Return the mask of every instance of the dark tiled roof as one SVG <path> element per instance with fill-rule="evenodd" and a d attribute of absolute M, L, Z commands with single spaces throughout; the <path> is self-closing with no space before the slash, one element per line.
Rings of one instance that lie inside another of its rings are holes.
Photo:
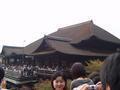
<path fill-rule="evenodd" d="M 93 28 L 94 32 L 93 30 L 94 35 L 102 40 L 114 43 L 116 43 L 120 44 L 120 39 L 116 37 L 110 33 L 100 27 L 96 25 L 94 25 Z"/>
<path fill-rule="evenodd" d="M 49 42 L 49 46 L 50 46 L 56 50 L 58 52 L 66 54 L 77 55 L 90 56 L 106 56 L 110 53 L 96 52 L 95 52 L 88 50 L 78 49 L 74 47 L 68 42 L 61 41 L 49 39 L 45 40 L 47 41 L 48 44 Z"/>
<path fill-rule="evenodd" d="M 24 49 L 25 54 L 30 54 L 37 50 L 41 44 L 43 40 L 43 38 L 40 39 L 26 46 Z"/>
<path fill-rule="evenodd" d="M 57 51 L 68 54 L 85 55 L 90 55 L 95 56 L 93 55 L 100 56 L 98 55 L 103 56 L 108 54 L 106 53 L 100 52 L 99 49 L 97 51 L 99 52 L 94 52 L 90 50 L 85 50 L 81 48 L 77 48 L 73 46 L 75 45 L 79 45 L 82 41 L 91 41 L 89 39 L 93 38 L 91 37 L 96 37 L 97 39 L 101 41 L 103 40 L 105 42 L 109 42 L 113 44 L 117 44 L 117 47 L 118 45 L 120 49 L 120 39 L 119 39 L 103 29 L 94 24 L 93 23 L 92 21 L 88 21 L 86 22 L 85 22 L 78 24 L 73 25 L 57 29 L 59 30 L 46 36 L 36 41 L 25 47 L 25 52 L 30 54 L 31 53 L 35 52 L 41 45 L 44 40 L 46 40 L 47 44 L 51 47 Z M 89 42 L 89 43 L 90 44 L 92 42 Z M 102 43 L 101 44 L 102 46 Z"/>
<path fill-rule="evenodd" d="M 84 22 L 82 23 L 69 26 L 58 29 L 58 31 L 54 33 L 50 34 L 50 35 L 54 36 L 65 37 L 72 39 L 71 43 L 79 43 L 83 40 L 89 39 L 90 37 L 95 36 L 101 39 L 102 40 L 109 41 L 115 43 L 120 43 L 120 39 L 118 39 L 118 38 L 114 36 L 110 33 L 101 28 L 96 25 L 91 21 L 86 21 L 88 22 Z"/>
<path fill-rule="evenodd" d="M 80 25 L 78 24 L 74 26 L 74 25 L 66 27 L 65 26 L 63 30 L 63 28 L 57 29 L 59 30 L 51 34 L 49 34 L 49 36 L 54 37 L 68 38 L 69 40 L 74 39 L 79 36 L 80 33 L 79 32 L 80 27 L 82 31 L 83 29 L 83 28 L 87 26 L 88 27 L 89 27 L 88 23 L 90 23 L 89 20 L 88 22 L 84 22 L 86 23 L 85 26 L 84 23 L 82 23 Z M 25 47 L 25 53 L 30 54 L 34 52 L 35 50 L 36 52 L 36 50 L 40 45 L 42 42 L 44 38 L 44 37 L 32 43 Z M 84 25 L 84 27 L 81 28 L 81 25 Z M 87 34 L 81 34 L 83 36 Z M 71 27 L 74 29 L 69 29 Z M 76 34 L 77 32 L 77 36 Z M 76 27 L 77 26 L 79 27 Z"/>
<path fill-rule="evenodd" d="M 3 46 L 1 54 L 2 55 L 8 56 L 12 54 L 19 54 L 17 55 L 23 54 L 24 50 L 23 51 L 23 47 L 19 47 L 9 46 Z"/>
<path fill-rule="evenodd" d="M 85 22 L 78 24 L 73 25 L 61 28 L 58 29 L 58 31 L 51 34 L 49 35 L 52 36 L 63 37 L 71 39 L 73 41 L 78 41 L 83 38 L 86 37 L 87 37 L 91 36 L 92 32 L 91 34 L 92 30 L 91 29 L 92 25 L 92 21 L 89 21 Z"/>

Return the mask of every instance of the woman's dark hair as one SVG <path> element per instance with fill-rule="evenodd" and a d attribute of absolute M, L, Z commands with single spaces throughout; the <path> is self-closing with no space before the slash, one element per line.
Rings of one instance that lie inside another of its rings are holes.
<path fill-rule="evenodd" d="M 84 65 L 82 65 L 82 63 L 77 62 L 73 64 L 71 68 L 71 72 L 73 79 L 76 79 L 80 77 L 86 77 L 86 71 Z"/>
<path fill-rule="evenodd" d="M 65 82 L 65 86 L 63 90 L 67 90 L 67 79 L 65 75 L 62 71 L 57 71 L 59 72 L 56 72 L 52 75 L 51 80 L 51 85 L 53 90 L 55 90 L 54 85 L 53 87 L 53 82 L 57 77 L 61 76 L 62 78 Z"/>
<path fill-rule="evenodd" d="M 109 85 L 111 90 L 119 90 L 120 88 L 120 53 L 118 52 L 116 53 L 115 53 L 107 57 L 104 62 L 103 66 L 102 66 L 100 75 L 102 84 L 103 86 L 103 90 L 106 90 L 106 86 Z"/>
<path fill-rule="evenodd" d="M 0 84 L 3 78 L 5 73 L 2 67 L 0 67 Z"/>

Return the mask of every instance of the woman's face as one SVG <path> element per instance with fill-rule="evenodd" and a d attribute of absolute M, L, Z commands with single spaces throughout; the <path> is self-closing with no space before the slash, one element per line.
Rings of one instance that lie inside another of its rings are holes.
<path fill-rule="evenodd" d="M 61 76 L 58 76 L 53 82 L 53 86 L 55 89 L 56 90 L 63 90 L 65 86 L 65 82 Z"/>

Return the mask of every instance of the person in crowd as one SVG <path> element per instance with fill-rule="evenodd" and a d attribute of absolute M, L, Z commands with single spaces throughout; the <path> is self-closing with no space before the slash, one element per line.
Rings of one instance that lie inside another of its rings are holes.
<path fill-rule="evenodd" d="M 117 53 L 114 53 L 106 58 L 104 61 L 103 65 L 100 72 L 100 75 L 101 85 L 100 83 L 98 84 L 97 85 L 97 90 L 120 90 L 120 52 L 115 52 Z M 75 90 L 90 90 L 89 87 L 91 87 L 87 84 L 83 84 L 82 86 L 78 86 L 80 87 Z"/>
<path fill-rule="evenodd" d="M 7 84 L 6 80 L 2 80 L 1 84 L 1 88 L 4 89 L 6 89 L 7 85 Z"/>
<path fill-rule="evenodd" d="M 98 84 L 96 83 L 100 82 L 100 75 L 98 71 L 94 71 L 96 72 L 92 72 L 88 77 L 95 83 L 93 84 Z"/>
<path fill-rule="evenodd" d="M 6 86 L 5 84 L 6 84 L 3 80 L 5 73 L 2 67 L 0 67 L 0 90 L 6 90 L 8 89 L 4 89 L 7 87 Z M 4 88 L 3 87 L 4 85 Z"/>
<path fill-rule="evenodd" d="M 53 90 L 67 90 L 67 79 L 64 73 L 60 71 L 56 72 L 52 75 L 51 81 L 51 85 Z"/>
<path fill-rule="evenodd" d="M 71 82 L 70 89 L 72 90 L 77 87 L 81 85 L 86 83 L 90 85 L 94 84 L 92 80 L 88 78 L 87 79 L 86 72 L 85 68 L 83 64 L 79 62 L 77 62 L 73 64 L 71 68 L 71 73 L 74 80 Z"/>

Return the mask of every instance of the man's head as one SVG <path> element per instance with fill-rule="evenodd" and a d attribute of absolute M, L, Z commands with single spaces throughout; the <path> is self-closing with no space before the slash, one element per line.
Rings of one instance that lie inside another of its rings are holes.
<path fill-rule="evenodd" d="M 77 62 L 73 64 L 71 68 L 71 72 L 74 79 L 76 79 L 80 77 L 86 77 L 86 71 L 84 65 L 82 65 L 82 63 Z"/>
<path fill-rule="evenodd" d="M 0 84 L 3 78 L 5 73 L 2 67 L 0 67 Z"/>
<path fill-rule="evenodd" d="M 119 90 L 120 88 L 120 53 L 118 52 L 119 53 L 115 53 L 111 55 L 106 58 L 102 68 L 101 71 L 100 75 L 101 77 L 101 81 L 103 85 L 103 90 L 107 90 L 108 87 L 110 90 Z"/>

